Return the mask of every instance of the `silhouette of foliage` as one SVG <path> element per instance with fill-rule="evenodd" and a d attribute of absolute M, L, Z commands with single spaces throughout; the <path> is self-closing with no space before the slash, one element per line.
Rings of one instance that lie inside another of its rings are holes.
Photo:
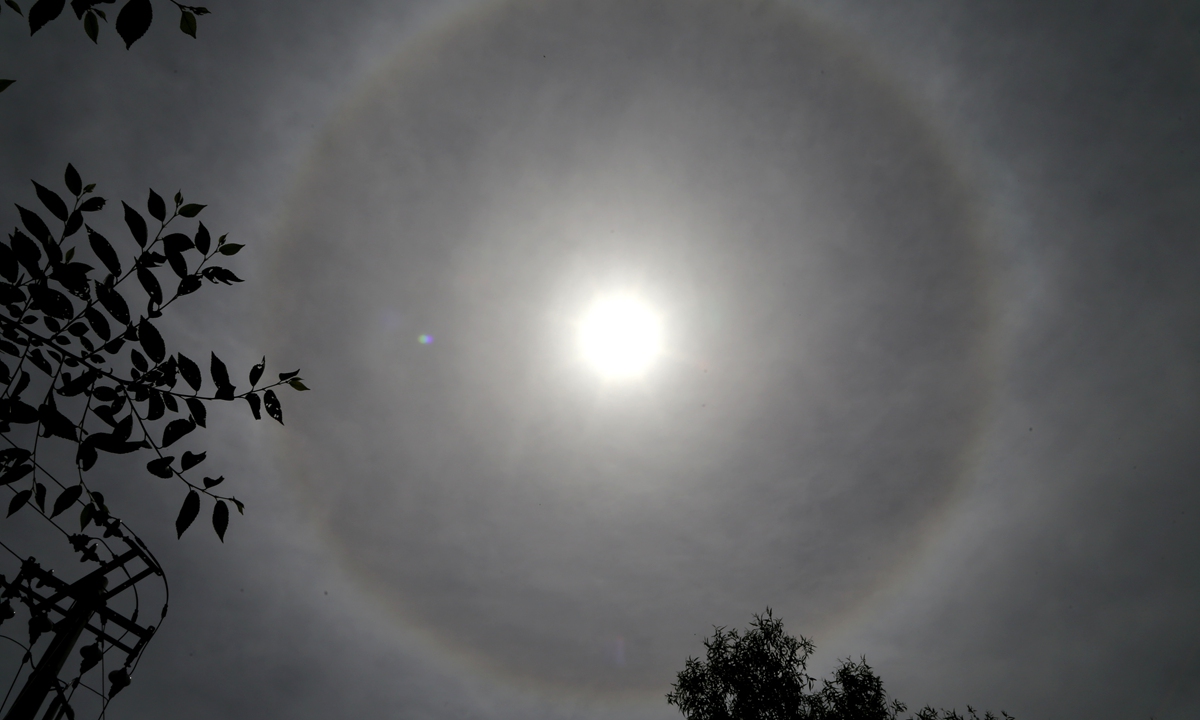
<path fill-rule="evenodd" d="M 9 447 L 0 450 L 0 484 L 17 490 L 7 509 L 10 516 L 32 502 L 44 513 L 48 496 L 48 471 L 39 458 L 51 440 L 72 444 L 76 479 L 61 486 L 51 505 L 51 518 L 79 505 L 81 530 L 107 513 L 84 479 L 102 454 L 146 453 L 152 456 L 145 467 L 152 476 L 179 481 L 187 490 L 175 527 L 180 537 L 198 516 L 204 497 L 212 502 L 212 526 L 222 541 L 228 525 L 228 503 L 242 513 L 243 502 L 215 491 L 223 477 L 192 480 L 190 473 L 206 459 L 204 451 L 168 454 L 166 450 L 206 425 L 208 402 L 243 400 L 249 402 L 257 419 L 259 401 L 281 425 L 283 416 L 274 388 L 307 389 L 296 372 L 282 373 L 275 382 L 260 386 L 266 358 L 249 371 L 249 389 L 237 390 L 222 359 L 210 352 L 208 391 L 198 363 L 168 346 L 155 324 L 168 306 L 208 284 L 232 284 L 242 280 L 217 261 L 237 253 L 243 246 L 212 237 L 202 221 L 187 235 L 178 224 L 197 217 L 205 206 L 188 202 L 177 192 L 171 207 L 151 189 L 146 211 L 159 226 L 152 237 L 142 213 L 122 202 L 124 222 L 133 240 L 120 251 L 89 223 L 108 203 L 68 165 L 64 179 L 72 205 L 51 189 L 34 182 L 37 198 L 60 229 L 55 235 L 38 212 L 16 205 L 24 229 L 14 228 L 7 242 L 0 241 L 0 308 L 0 435 Z"/>
<path fill-rule="evenodd" d="M 154 16 L 152 0 L 126 0 L 118 12 L 114 24 L 115 30 L 128 49 L 147 32 L 153 21 Z M 100 22 L 108 23 L 108 15 L 99 5 L 112 5 L 117 0 L 71 0 L 70 6 L 81 23 L 85 34 L 95 43 L 99 42 Z M 49 23 L 60 17 L 66 6 L 66 0 L 35 0 L 28 10 L 27 19 L 31 35 L 35 34 Z M 181 32 L 195 38 L 198 26 L 197 17 L 211 13 L 206 7 L 185 5 L 173 0 L 166 0 L 180 11 L 179 27 Z M 4 5 L 10 9 L 10 15 L 26 16 L 17 0 L 5 0 L 0 7 L 0 15 L 4 14 Z M 0 79 L 0 93 L 16 82 L 10 79 Z"/>
<path fill-rule="evenodd" d="M 908 711 L 905 704 L 888 698 L 881 680 L 862 657 L 858 662 L 845 659 L 817 691 L 814 678 L 806 673 L 808 659 L 815 650 L 814 643 L 803 637 L 795 638 L 785 633 L 782 621 L 774 618 L 769 607 L 764 614 L 754 615 L 749 629 L 743 633 L 716 627 L 713 636 L 704 640 L 706 659 L 688 658 L 667 696 L 668 703 L 676 706 L 688 720 L 895 720 Z M 937 710 L 927 706 L 911 717 L 915 720 L 1000 720 L 986 711 L 982 718 L 969 705 L 965 716 L 954 710 Z M 1002 711 L 1001 716 L 1007 720 L 1014 719 Z"/>

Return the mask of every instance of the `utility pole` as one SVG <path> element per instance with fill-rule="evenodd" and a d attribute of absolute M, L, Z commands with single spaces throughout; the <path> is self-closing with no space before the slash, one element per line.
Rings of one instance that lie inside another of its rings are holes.
<path fill-rule="evenodd" d="M 124 667 L 109 674 L 113 684 L 108 694 L 109 698 L 126 683 L 132 664 L 155 631 L 155 627 L 137 625 L 136 612 L 128 618 L 108 607 L 108 601 L 152 574 L 161 576 L 162 571 L 150 557 L 132 541 L 124 538 L 130 550 L 110 560 L 72 584 L 68 584 L 40 566 L 32 557 L 24 561 L 18 575 L 10 582 L 0 576 L 3 598 L 16 597 L 28 607 L 32 617 L 40 617 L 49 622 L 51 611 L 62 618 L 52 624 L 54 633 L 50 643 L 2 720 L 35 720 L 48 695 L 53 691 L 55 695 L 42 720 L 57 720 L 69 712 L 59 675 L 83 633 L 87 631 L 112 648 L 124 651 L 128 655 Z M 109 573 L 124 568 L 133 559 L 140 559 L 146 567 L 136 574 L 126 572 L 130 577 L 111 590 L 107 590 Z M 132 646 L 108 634 L 104 628 L 109 621 L 137 639 Z M 97 616 L 103 621 L 98 629 L 91 621 Z M 72 602 L 65 609 L 60 603 L 68 598 Z M 122 683 L 112 676 L 124 673 Z M 43 595 L 42 588 L 49 588 L 49 595 Z"/>

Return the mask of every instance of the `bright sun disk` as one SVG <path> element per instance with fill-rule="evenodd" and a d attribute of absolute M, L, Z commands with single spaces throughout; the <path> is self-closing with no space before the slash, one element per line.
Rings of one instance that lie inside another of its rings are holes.
<path fill-rule="evenodd" d="M 639 375 L 646 371 L 661 350 L 661 324 L 658 315 L 646 305 L 631 297 L 611 297 L 595 301 L 579 325 L 579 342 L 584 358 L 601 374 L 611 377 L 629 377 Z"/>

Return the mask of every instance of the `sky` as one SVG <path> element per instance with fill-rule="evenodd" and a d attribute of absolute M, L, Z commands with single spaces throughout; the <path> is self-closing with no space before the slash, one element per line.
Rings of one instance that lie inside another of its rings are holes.
<path fill-rule="evenodd" d="M 713 626 L 743 627 L 766 607 L 818 646 L 809 671 L 824 676 L 844 657 L 865 655 L 893 696 L 913 706 L 1001 708 L 1023 719 L 1200 716 L 1200 504 L 1200 250 L 1200 9 L 1185 3 L 794 2 L 757 0 L 519 0 L 321 3 L 213 0 L 194 40 L 176 31 L 175 11 L 162 7 L 148 35 L 127 52 L 106 25 L 96 46 L 66 17 L 31 38 L 11 11 L 0 13 L 0 76 L 18 79 L 0 98 L 0 209 L 35 202 L 29 180 L 58 184 L 69 161 L 107 197 L 141 203 L 148 186 L 206 204 L 205 225 L 248 247 L 230 263 L 246 283 L 199 294 L 161 327 L 170 341 L 245 369 L 266 353 L 269 373 L 301 368 L 310 392 L 283 395 L 284 426 L 254 421 L 241 404 L 215 412 L 201 441 L 246 508 L 221 544 L 205 527 L 174 539 L 178 492 L 132 465 L 97 478 L 116 509 L 157 552 L 171 580 L 171 611 L 113 717 L 318 717 L 664 719 L 678 716 L 663 696 Z M 614 296 L 638 298 L 661 322 L 662 350 L 642 374 L 608 377 L 582 358 L 576 337 L 592 302 Z"/>

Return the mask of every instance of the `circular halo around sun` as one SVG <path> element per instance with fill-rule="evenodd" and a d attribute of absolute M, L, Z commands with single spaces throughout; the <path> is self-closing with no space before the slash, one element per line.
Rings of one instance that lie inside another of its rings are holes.
<path fill-rule="evenodd" d="M 660 317 L 648 305 L 631 296 L 610 296 L 597 299 L 588 309 L 578 326 L 578 344 L 584 360 L 600 374 L 611 379 L 631 378 L 645 374 L 662 350 L 662 330 Z"/>

